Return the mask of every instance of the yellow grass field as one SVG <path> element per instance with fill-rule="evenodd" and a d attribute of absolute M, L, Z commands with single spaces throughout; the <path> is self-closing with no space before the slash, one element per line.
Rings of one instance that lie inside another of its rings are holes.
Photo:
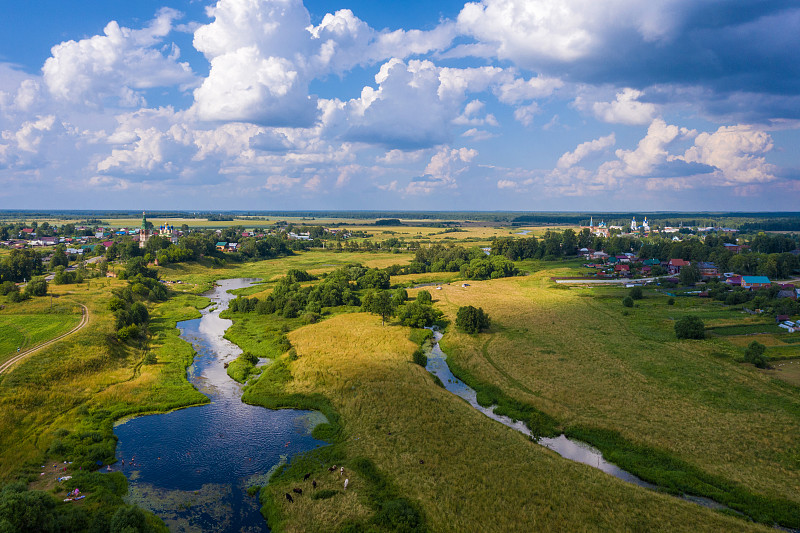
<path fill-rule="evenodd" d="M 430 374 L 409 360 L 414 345 L 407 340 L 409 329 L 396 326 L 382 327 L 379 317 L 359 313 L 342 315 L 296 330 L 288 335 L 300 358 L 290 364 L 293 379 L 287 386 L 286 393 L 325 394 L 342 417 L 348 457 L 368 457 L 398 486 L 402 494 L 422 506 L 430 531 L 479 531 L 483 532 L 536 531 L 656 531 L 769 530 L 674 498 L 636 487 L 588 467 L 564 459 L 530 441 L 526 437 L 483 416 L 461 400 L 434 384 Z M 292 485 L 288 482 L 268 485 L 286 518 L 280 530 L 290 532 L 332 531 L 347 519 L 360 518 L 366 513 L 359 492 L 365 490 L 362 480 L 353 475 L 346 493 L 341 491 L 342 479 L 322 466 L 313 475 L 322 488 L 338 488 L 339 494 L 328 500 L 312 500 L 305 496 L 290 504 L 282 496 Z"/>

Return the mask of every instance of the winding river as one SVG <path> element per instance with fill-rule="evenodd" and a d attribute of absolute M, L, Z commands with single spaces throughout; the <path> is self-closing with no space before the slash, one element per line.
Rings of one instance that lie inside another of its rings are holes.
<path fill-rule="evenodd" d="M 295 455 L 326 444 L 311 437 L 310 433 L 315 425 L 326 420 L 320 413 L 288 409 L 270 410 L 241 403 L 242 386 L 227 376 L 224 363 L 234 360 L 242 351 L 222 336 L 232 322 L 219 316 L 234 296 L 227 291 L 247 287 L 257 279 L 230 279 L 221 281 L 206 295 L 213 301 L 200 318 L 177 323 L 182 338 L 192 344 L 197 354 L 188 371 L 188 380 L 210 398 L 212 403 L 162 414 L 137 417 L 121 423 L 114 429 L 118 439 L 116 467 L 124 472 L 129 481 L 128 501 L 151 511 L 163 519 L 172 532 L 216 531 L 265 532 L 269 529 L 260 513 L 257 498 L 247 495 L 247 488 L 266 484 L 273 469 Z"/>
<path fill-rule="evenodd" d="M 433 330 L 433 346 L 428 356 L 426 370 L 438 377 L 448 391 L 460 397 L 466 401 L 474 408 L 490 418 L 531 437 L 531 432 L 522 421 L 516 421 L 509 417 L 496 414 L 494 410 L 495 406 L 483 407 L 477 401 L 477 395 L 476 391 L 454 376 L 450 370 L 446 360 L 446 356 L 438 344 L 443 335 L 438 331 Z M 657 490 L 658 486 L 651 484 L 605 460 L 600 451 L 585 443 L 568 438 L 563 434 L 553 438 L 543 437 L 538 439 L 537 443 L 554 451 L 565 458 L 591 466 L 620 479 L 651 490 Z M 712 509 L 728 509 L 724 505 L 707 498 L 689 495 L 685 495 L 681 498 Z"/>

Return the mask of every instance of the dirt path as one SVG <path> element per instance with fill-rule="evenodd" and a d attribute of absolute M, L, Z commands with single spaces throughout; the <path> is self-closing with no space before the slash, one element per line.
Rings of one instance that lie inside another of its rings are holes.
<path fill-rule="evenodd" d="M 89 323 L 89 315 L 88 310 L 85 305 L 79 304 L 82 308 L 82 317 L 80 323 L 73 329 L 52 339 L 46 341 L 19 353 L 4 363 L 0 364 L 0 375 L 8 371 L 18 362 L 41 349 L 51 345 L 60 340 L 78 331 L 84 327 Z"/>

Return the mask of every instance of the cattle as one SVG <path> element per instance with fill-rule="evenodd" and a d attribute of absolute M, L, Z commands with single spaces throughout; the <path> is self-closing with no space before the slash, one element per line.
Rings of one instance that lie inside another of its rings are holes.
<path fill-rule="evenodd" d="M 349 478 L 347 479 L 345 479 L 344 485 L 344 489 L 346 490 L 348 486 L 349 482 Z"/>
<path fill-rule="evenodd" d="M 317 486 L 317 482 L 316 480 L 312 480 L 312 486 L 315 490 Z"/>
<path fill-rule="evenodd" d="M 286 492 L 285 497 L 289 502 L 293 502 L 294 501 L 292 497 L 288 492 L 287 494 Z"/>
<path fill-rule="evenodd" d="M 302 489 L 298 488 L 293 488 L 292 491 L 297 494 L 300 495 L 302 495 L 303 492 Z"/>
<path fill-rule="evenodd" d="M 303 481 L 305 481 L 309 479 L 311 475 L 311 473 L 306 473 L 303 478 Z"/>

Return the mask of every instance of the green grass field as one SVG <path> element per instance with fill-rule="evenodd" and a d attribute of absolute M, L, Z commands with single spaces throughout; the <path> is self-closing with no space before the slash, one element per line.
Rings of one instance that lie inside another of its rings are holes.
<path fill-rule="evenodd" d="M 4 314 L 0 315 L 0 364 L 17 353 L 17 349 L 25 350 L 47 340 L 53 338 L 70 330 L 80 322 L 80 314 Z"/>

